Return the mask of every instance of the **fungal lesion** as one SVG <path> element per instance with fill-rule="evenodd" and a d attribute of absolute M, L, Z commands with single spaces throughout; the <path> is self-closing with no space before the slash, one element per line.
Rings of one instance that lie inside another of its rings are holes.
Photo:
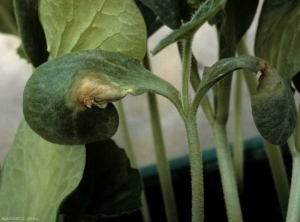
<path fill-rule="evenodd" d="M 68 91 L 66 98 L 67 102 L 67 106 L 72 109 L 74 109 L 78 111 L 82 111 L 88 108 L 92 108 L 92 106 L 96 106 L 102 109 L 106 108 L 107 104 L 113 102 L 117 101 L 123 98 L 127 95 L 127 91 L 122 88 L 111 82 L 109 78 L 103 74 L 95 72 L 84 72 L 76 74 Z"/>

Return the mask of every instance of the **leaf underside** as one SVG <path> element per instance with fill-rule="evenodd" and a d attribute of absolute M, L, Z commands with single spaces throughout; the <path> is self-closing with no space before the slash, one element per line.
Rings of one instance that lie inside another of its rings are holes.
<path fill-rule="evenodd" d="M 52 58 L 71 52 L 89 49 L 100 49 L 110 51 L 118 52 L 134 58 L 141 61 L 145 54 L 146 50 L 146 27 L 142 15 L 133 0 L 93 0 L 88 3 L 85 1 L 75 1 L 71 0 L 59 1 L 55 1 L 39 0 L 39 16 L 46 35 L 48 50 Z"/>
<path fill-rule="evenodd" d="M 50 143 L 46 141 L 32 131 L 23 118 L 20 124 L 13 144 L 5 160 L 3 169 L 1 173 L 0 202 L 0 215 L 4 217 L 36 217 L 41 221 L 56 221 L 57 212 L 60 204 L 63 199 L 76 188 L 80 181 L 83 173 L 85 162 L 85 150 L 84 146 L 62 146 Z"/>

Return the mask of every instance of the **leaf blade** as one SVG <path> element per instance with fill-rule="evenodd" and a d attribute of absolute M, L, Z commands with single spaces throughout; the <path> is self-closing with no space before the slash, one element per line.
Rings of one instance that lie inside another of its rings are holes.
<path fill-rule="evenodd" d="M 0 201 L 0 212 L 1 216 L 10 217 L 16 217 L 17 214 L 21 217 L 37 217 L 42 221 L 55 221 L 58 208 L 61 202 L 68 194 L 74 190 L 79 183 L 82 176 L 85 162 L 85 153 L 84 146 L 61 146 L 50 143 L 44 140 L 32 131 L 24 119 L 21 122 L 13 144 L 8 154 L 1 174 Z"/>
<path fill-rule="evenodd" d="M 89 49 L 99 49 L 119 52 L 137 59 L 141 61 L 146 51 L 146 30 L 143 18 L 133 0 L 94 0 L 88 3 L 84 1 L 79 1 L 74 3 L 70 0 L 57 2 L 53 1 L 40 0 L 39 7 L 39 14 L 41 22 L 46 34 L 48 49 L 52 58 L 54 58 L 65 53 Z"/>
<path fill-rule="evenodd" d="M 300 70 L 300 64 L 299 60 L 300 54 L 297 49 L 300 42 L 300 31 L 299 27 L 300 11 L 300 2 L 291 0 L 283 1 L 271 1 L 267 0 L 264 3 L 259 22 L 255 43 L 255 51 L 256 55 L 270 62 L 284 79 L 289 82 Z"/>
<path fill-rule="evenodd" d="M 179 1 L 177 0 L 166 0 L 162 1 L 158 0 L 139 0 L 147 6 L 159 17 L 162 22 L 172 29 L 178 29 L 181 25 L 181 21 L 179 9 Z"/>
<path fill-rule="evenodd" d="M 260 71 L 262 72 L 256 92 L 251 100 L 253 118 L 256 126 L 261 135 L 272 144 L 276 145 L 280 145 L 286 142 L 293 132 L 296 124 L 297 115 L 297 111 L 293 94 L 291 89 L 287 82 L 278 74 L 276 70 L 265 61 L 259 58 L 246 55 L 242 56 L 224 59 L 218 61 L 211 67 L 205 67 L 203 79 L 196 93 L 192 106 L 191 114 L 195 115 L 198 108 L 204 96 L 208 91 L 212 87 L 223 78 L 230 74 L 234 71 L 241 68 L 249 70 L 256 73 L 256 72 Z"/>
<path fill-rule="evenodd" d="M 224 0 L 217 0 L 215 1 L 207 1 L 202 4 L 199 8 L 198 10 L 189 22 L 185 23 L 180 29 L 175 30 L 170 34 L 159 42 L 157 46 L 152 50 L 152 54 L 154 55 L 169 45 L 177 41 L 185 39 L 187 37 L 193 36 L 198 29 L 208 20 L 212 17 L 220 10 L 225 6 L 226 1 Z"/>
<path fill-rule="evenodd" d="M 140 197 L 142 190 L 142 185 L 140 176 L 138 170 L 130 168 L 130 162 L 125 153 L 124 150 L 120 149 L 112 140 L 107 140 L 86 145 L 87 155 L 87 163 L 83 178 L 79 186 L 63 203 L 61 209 L 61 213 L 66 215 L 70 219 L 82 220 L 85 219 L 101 219 L 109 217 L 117 216 L 135 211 L 141 207 Z"/>

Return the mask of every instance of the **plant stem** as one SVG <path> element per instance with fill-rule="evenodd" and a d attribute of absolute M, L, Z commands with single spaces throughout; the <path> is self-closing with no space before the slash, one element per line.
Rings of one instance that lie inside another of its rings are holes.
<path fill-rule="evenodd" d="M 153 136 L 156 154 L 158 172 L 163 198 L 166 213 L 167 221 L 170 222 L 178 222 L 178 217 L 175 198 L 174 191 L 172 183 L 172 179 L 170 171 L 169 164 L 166 153 L 164 144 L 160 118 L 158 107 L 158 104 L 156 99 L 156 95 L 151 93 L 147 94 L 148 99 L 148 103 L 150 112 L 150 116 L 152 128 L 152 132 Z M 143 63 L 145 68 L 151 71 L 151 66 L 148 54 L 148 52 L 144 58 Z"/>
<path fill-rule="evenodd" d="M 281 212 L 283 218 L 286 218 L 287 206 L 288 208 L 289 192 L 290 190 L 285 167 L 281 151 L 280 146 L 276 146 L 271 144 L 267 141 L 263 139 L 263 142 L 268 159 L 270 166 L 274 183 L 280 206 Z"/>
<path fill-rule="evenodd" d="M 187 113 L 190 107 L 189 88 L 190 73 L 191 69 L 192 47 L 192 38 L 184 40 L 183 41 L 183 59 L 182 78 L 182 83 L 181 96 L 182 106 L 185 113 Z"/>
<path fill-rule="evenodd" d="M 255 75 L 250 74 L 246 73 L 250 71 L 244 70 L 244 74 L 243 75 L 246 81 L 247 86 L 249 93 L 251 96 L 251 97 L 255 94 L 258 83 L 257 79 L 256 79 Z M 249 52 L 245 41 L 245 37 L 243 37 L 240 41 L 238 45 L 237 46 L 237 51 L 239 56 L 242 55 L 249 55 Z"/>
<path fill-rule="evenodd" d="M 243 221 L 242 216 L 238 193 L 236 180 L 234 172 L 234 168 L 229 147 L 229 144 L 227 138 L 225 126 L 214 122 L 213 129 L 216 145 L 217 154 L 222 183 L 225 201 L 227 214 L 229 222 L 239 222 Z"/>
<path fill-rule="evenodd" d="M 122 100 L 120 100 L 114 103 L 118 111 L 119 116 L 120 128 L 120 129 L 122 140 L 124 144 L 124 148 L 127 155 L 130 160 L 131 164 L 131 166 L 137 168 L 137 164 L 133 149 L 132 143 L 130 138 L 128 126 L 124 110 Z"/>
<path fill-rule="evenodd" d="M 150 112 L 152 129 L 154 141 L 156 154 L 158 173 L 163 196 L 164 204 L 166 212 L 167 220 L 169 222 L 177 222 L 178 220 L 175 197 L 172 184 L 172 180 L 170 172 L 169 163 L 166 155 L 161 126 L 160 121 L 159 113 L 157 104 L 156 95 L 151 93 L 147 93 Z"/>
<path fill-rule="evenodd" d="M 192 63 L 190 81 L 194 92 L 196 92 L 200 84 L 201 80 L 201 79 L 198 72 L 197 62 L 193 55 L 192 58 Z M 214 114 L 213 109 L 207 95 L 205 95 L 202 100 L 201 105 L 203 111 L 208 121 L 211 124 L 211 126 L 214 121 Z"/>
<path fill-rule="evenodd" d="M 236 75 L 235 94 L 234 109 L 235 107 L 234 118 L 234 159 L 234 163 L 235 171 L 238 187 L 240 191 L 243 191 L 244 171 L 244 156 L 243 135 L 243 131 L 242 110 L 242 92 L 243 94 L 242 87 L 242 73 L 238 73 L 240 74 Z"/>
<path fill-rule="evenodd" d="M 288 207 L 287 217 L 286 222 L 299 222 L 300 220 L 300 214 L 299 210 L 300 202 L 300 173 L 299 175 L 300 169 L 300 154 L 297 149 L 295 145 L 295 141 L 293 136 L 292 135 L 288 141 L 288 145 L 291 153 L 292 154 L 293 162 L 292 176 L 291 183 L 290 197 Z M 297 138 L 300 135 L 296 135 Z"/>
<path fill-rule="evenodd" d="M 115 103 L 115 104 L 118 111 L 119 117 L 121 134 L 124 145 L 125 151 L 127 155 L 130 160 L 131 166 L 134 168 L 138 168 L 135 155 L 133 149 L 129 133 L 129 131 L 123 106 L 122 101 L 122 100 L 119 101 Z M 141 199 L 142 205 L 141 211 L 143 219 L 144 222 L 150 222 L 151 218 L 148 205 L 146 198 L 145 191 L 143 190 L 141 195 Z"/>
<path fill-rule="evenodd" d="M 185 115 L 181 117 L 184 120 L 188 141 L 190 163 L 191 175 L 192 197 L 192 222 L 204 222 L 204 194 L 203 173 L 202 152 L 201 154 L 200 144 L 197 126 L 196 121 L 196 113 L 191 110 L 190 98 L 189 97 L 189 83 L 191 75 L 192 43 L 192 37 L 183 41 L 183 49 L 182 58 L 183 62 L 182 77 L 182 82 L 181 97 L 182 105 Z M 200 77 L 199 80 L 200 83 Z"/>
<path fill-rule="evenodd" d="M 200 147 L 200 143 L 199 139 L 198 132 L 195 115 L 192 113 L 190 113 L 189 117 L 185 119 L 185 126 L 187 134 L 189 149 L 190 162 L 191 172 L 192 197 L 192 222 L 204 222 L 204 197 L 203 174 L 203 170 L 202 155 Z"/>

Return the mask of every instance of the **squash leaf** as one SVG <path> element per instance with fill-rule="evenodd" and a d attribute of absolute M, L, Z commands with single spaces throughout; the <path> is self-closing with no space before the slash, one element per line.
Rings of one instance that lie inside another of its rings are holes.
<path fill-rule="evenodd" d="M 135 2 L 137 5 L 144 19 L 146 26 L 147 30 L 149 30 L 152 25 L 155 21 L 157 17 L 157 15 L 149 8 L 145 5 L 139 0 L 135 0 Z"/>
<path fill-rule="evenodd" d="M 297 111 L 293 94 L 292 90 L 290 86 L 277 72 L 274 68 L 271 68 L 267 75 L 262 75 L 259 80 L 258 88 L 255 94 L 251 99 L 252 111 L 253 118 L 257 128 L 262 136 L 273 145 L 283 145 L 289 138 L 293 133 L 296 125 L 297 115 Z"/>
<path fill-rule="evenodd" d="M 270 62 L 276 69 L 281 76 L 288 82 L 300 71 L 300 53 L 298 49 L 300 44 L 300 30 L 299 26 L 300 14 L 300 2 L 295 0 L 288 0 L 284 1 L 280 0 L 275 1 L 271 0 L 266 0 L 264 3 L 259 21 L 256 38 L 255 47 L 255 51 L 256 55 Z"/>
<path fill-rule="evenodd" d="M 245 33 L 250 26 L 254 17 L 258 3 L 258 0 L 246 1 L 248 0 L 227 0 L 225 8 L 221 11 L 213 18 L 214 22 L 217 22 L 217 26 L 219 34 L 219 59 L 229 58 L 235 56 L 236 50 L 236 46 L 240 39 Z M 231 87 L 232 75 L 229 75 L 221 81 L 217 86 L 216 84 L 218 94 L 214 96 L 216 103 L 215 109 L 216 115 L 216 120 L 221 124 L 226 124 L 228 119 L 229 111 L 229 106 Z"/>
<path fill-rule="evenodd" d="M 48 50 L 52 58 L 71 52 L 89 49 L 99 49 L 118 52 L 134 58 L 141 61 L 145 54 L 146 50 L 146 29 L 144 21 L 140 12 L 133 0 L 106 0 L 78 1 L 67 0 L 63 1 L 49 0 L 39 0 L 39 16 L 46 35 Z"/>
<path fill-rule="evenodd" d="M 109 217 L 119 216 L 125 213 L 131 213 L 137 210 L 142 206 L 140 200 L 142 189 L 142 185 L 140 176 L 138 170 L 130 168 L 130 162 L 123 149 L 121 149 L 111 140 L 104 141 L 86 144 L 86 167 L 81 182 L 74 192 L 61 204 L 60 213 L 65 215 L 68 220 L 75 221 L 80 221 L 90 219 L 96 220 Z"/>
<path fill-rule="evenodd" d="M 218 15 L 214 19 L 214 23 L 218 23 L 217 24 L 220 34 L 220 59 L 231 57 L 235 55 L 236 44 L 240 41 L 241 37 L 246 33 L 252 22 L 258 5 L 258 0 L 249 1 L 245 0 L 227 0 L 226 6 L 223 11 L 220 11 Z"/>
<path fill-rule="evenodd" d="M 179 1 L 181 0 L 163 0 L 165 1 L 157 0 L 140 0 L 141 2 L 147 6 L 159 17 L 162 22 L 170 28 L 173 29 L 178 29 L 181 25 L 181 21 L 179 7 Z"/>
<path fill-rule="evenodd" d="M 45 34 L 39 20 L 38 13 L 38 0 L 13 0 L 14 4 L 15 12 L 17 20 L 18 27 L 18 31 L 22 41 L 22 45 L 20 48 L 23 52 L 18 54 L 23 58 L 29 59 L 33 66 L 37 67 L 48 60 L 49 54 L 47 51 L 46 39 Z"/>
<path fill-rule="evenodd" d="M 40 221 L 56 221 L 57 212 L 61 201 L 78 186 L 83 174 L 85 162 L 85 150 L 84 146 L 62 146 L 50 143 L 46 141 L 32 131 L 23 118 L 20 124 L 13 144 L 5 160 L 3 169 L 1 175 L 0 200 L 0 215 L 3 217 L 36 217 Z"/>
<path fill-rule="evenodd" d="M 13 1 L 11 0 L 1 0 L 0 3 L 0 32 L 10 34 L 18 35 L 18 31 L 16 19 L 14 11 Z"/>
<path fill-rule="evenodd" d="M 255 72 L 261 71 L 262 73 L 259 79 L 258 87 L 251 101 L 252 105 L 252 112 L 255 124 L 261 135 L 272 144 L 277 145 L 284 144 L 292 134 L 295 127 L 297 116 L 296 106 L 291 88 L 285 80 L 280 77 L 276 70 L 265 61 L 259 58 L 246 55 L 230 58 L 220 60 L 211 67 L 205 67 L 202 82 L 201 82 L 192 105 L 192 113 L 196 113 L 197 110 L 203 98 L 208 91 L 212 87 L 223 78 L 227 76 L 236 70 L 243 68 Z"/>
<path fill-rule="evenodd" d="M 190 21 L 186 23 L 179 29 L 175 30 L 170 34 L 159 42 L 157 46 L 152 50 L 152 54 L 154 55 L 169 45 L 180 40 L 193 36 L 200 27 L 208 20 L 218 13 L 225 5 L 226 1 L 224 0 L 209 0 L 207 1 L 201 5 L 195 14 Z"/>

